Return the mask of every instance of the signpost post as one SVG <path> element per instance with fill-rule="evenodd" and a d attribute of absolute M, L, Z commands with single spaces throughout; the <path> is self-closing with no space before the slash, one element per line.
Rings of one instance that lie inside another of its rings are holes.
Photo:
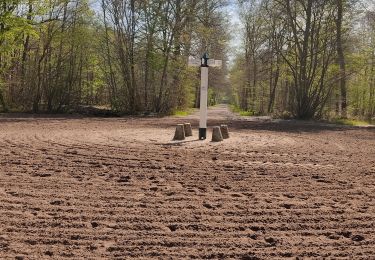
<path fill-rule="evenodd" d="M 197 66 L 195 67 L 201 66 L 201 76 L 200 99 L 200 113 L 199 134 L 199 139 L 202 140 L 206 139 L 207 133 L 207 113 L 208 91 L 208 67 L 222 67 L 222 61 L 220 60 L 209 59 L 207 53 L 205 53 L 200 60 L 195 58 L 189 57 L 189 63 L 188 61 L 189 66 Z"/>

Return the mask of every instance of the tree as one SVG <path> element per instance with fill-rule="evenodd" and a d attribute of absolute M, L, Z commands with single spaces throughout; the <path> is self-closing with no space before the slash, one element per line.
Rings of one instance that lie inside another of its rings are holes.
<path fill-rule="evenodd" d="M 342 29 L 343 25 L 343 20 L 344 8 L 346 1 L 344 0 L 338 0 L 336 1 L 337 5 L 337 9 L 336 26 L 336 33 L 337 55 L 337 60 L 339 65 L 340 73 L 340 83 L 339 81 L 340 87 L 340 106 L 341 116 L 345 118 L 347 117 L 347 101 L 346 78 L 346 68 L 345 57 L 343 47 L 343 41 L 342 37 L 343 31 Z"/>
<path fill-rule="evenodd" d="M 6 78 L 12 77 L 8 70 L 13 66 L 14 58 L 12 54 L 19 46 L 21 37 L 23 32 L 27 32 L 31 31 L 29 24 L 23 19 L 19 17 L 14 13 L 21 1 L 15 0 L 4 0 L 0 5 L 0 102 L 3 108 L 3 110 L 7 111 L 8 107 L 4 93 L 5 89 L 5 84 L 10 84 L 2 82 Z"/>

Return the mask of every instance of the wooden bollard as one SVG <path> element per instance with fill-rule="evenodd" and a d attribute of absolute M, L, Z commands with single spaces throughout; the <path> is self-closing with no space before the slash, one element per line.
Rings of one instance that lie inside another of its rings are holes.
<path fill-rule="evenodd" d="M 212 137 L 212 142 L 218 142 L 223 141 L 223 138 L 220 127 L 219 126 L 215 126 L 214 128 L 213 126 Z"/>
<path fill-rule="evenodd" d="M 184 140 L 185 138 L 184 124 L 178 124 L 176 127 L 175 134 L 173 140 Z"/>
<path fill-rule="evenodd" d="M 229 137 L 229 133 L 228 126 L 226 125 L 221 125 L 220 127 L 223 139 L 228 139 Z"/>
<path fill-rule="evenodd" d="M 184 127 L 185 135 L 187 137 L 194 135 L 192 133 L 192 128 L 190 123 L 184 123 Z"/>

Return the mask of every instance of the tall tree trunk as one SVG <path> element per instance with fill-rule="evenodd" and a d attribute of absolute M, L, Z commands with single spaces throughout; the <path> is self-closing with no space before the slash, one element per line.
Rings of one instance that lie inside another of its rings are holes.
<path fill-rule="evenodd" d="M 130 2 L 131 14 L 131 23 L 130 44 L 129 48 L 130 52 L 129 54 L 130 62 L 130 68 L 131 84 L 131 88 L 129 92 L 130 96 L 130 111 L 133 112 L 137 111 L 139 109 L 137 103 L 137 92 L 135 74 L 135 62 L 134 55 L 135 35 L 136 31 L 135 10 L 135 0 L 131 0 Z"/>
<path fill-rule="evenodd" d="M 8 108 L 6 103 L 4 97 L 2 89 L 0 89 L 0 102 L 2 106 L 4 112 L 8 112 Z"/>
<path fill-rule="evenodd" d="M 112 62 L 110 44 L 110 36 L 108 24 L 107 19 L 107 6 L 105 0 L 102 0 L 103 22 L 104 22 L 105 34 L 104 40 L 106 55 L 107 61 L 108 63 L 109 75 L 107 76 L 109 84 L 109 96 L 112 108 L 118 109 L 118 102 L 117 91 L 118 87 L 117 86 L 117 82 L 114 75 L 115 74 Z"/>
<path fill-rule="evenodd" d="M 374 112 L 375 103 L 374 105 L 375 83 L 374 73 L 375 67 L 374 69 L 375 61 L 375 55 L 373 51 L 371 55 L 370 75 L 369 90 L 369 102 L 368 113 L 367 118 L 370 119 L 374 116 Z"/>
<path fill-rule="evenodd" d="M 347 100 L 346 77 L 346 66 L 344 53 L 343 49 L 342 38 L 342 32 L 343 10 L 343 2 L 346 0 L 337 0 L 337 9 L 336 30 L 337 58 L 340 70 L 340 83 L 339 81 L 340 89 L 340 103 L 341 117 L 346 118 L 347 116 Z"/>

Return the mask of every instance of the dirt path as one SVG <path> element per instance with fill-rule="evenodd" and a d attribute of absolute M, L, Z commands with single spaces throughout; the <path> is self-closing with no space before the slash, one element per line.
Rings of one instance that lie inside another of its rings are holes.
<path fill-rule="evenodd" d="M 226 122 L 230 126 L 231 138 L 221 143 L 197 140 L 197 113 L 184 118 L 33 118 L 28 117 L 0 118 L 0 259 L 54 259 L 145 258 L 173 259 L 196 258 L 268 259 L 273 258 L 334 258 L 375 259 L 375 129 L 347 128 L 295 122 L 273 122 L 265 120 L 243 120 L 230 113 L 224 105 L 209 110 L 210 126 Z M 185 142 L 171 142 L 175 124 L 188 121 L 195 127 L 194 136 Z"/>

